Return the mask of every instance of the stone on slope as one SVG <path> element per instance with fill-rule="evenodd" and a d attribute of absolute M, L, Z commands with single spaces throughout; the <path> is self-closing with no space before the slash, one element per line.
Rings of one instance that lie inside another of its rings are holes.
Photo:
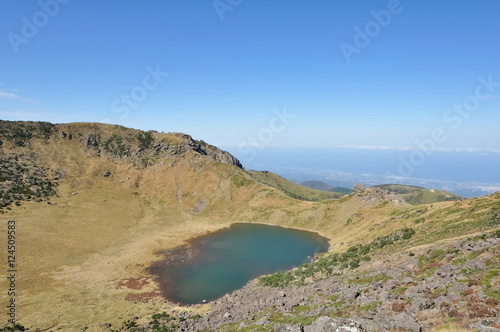
<path fill-rule="evenodd" d="M 324 316 L 318 318 L 313 324 L 304 327 L 304 332 L 368 332 L 368 330 L 363 326 L 359 323 L 355 321 L 350 319 L 338 318 L 332 318 Z"/>

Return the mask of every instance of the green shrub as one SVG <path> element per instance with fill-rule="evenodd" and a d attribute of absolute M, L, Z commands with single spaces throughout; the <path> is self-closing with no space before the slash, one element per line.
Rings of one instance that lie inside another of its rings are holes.
<path fill-rule="evenodd" d="M 6 326 L 0 329 L 0 332 L 13 332 L 22 331 L 26 331 L 26 328 L 23 326 L 17 323 L 16 323 L 11 326 Z"/>
<path fill-rule="evenodd" d="M 142 133 L 142 132 L 137 135 L 137 138 L 139 142 L 139 146 L 141 150 L 144 150 L 152 147 L 154 140 L 154 138 L 150 132 Z"/>
<path fill-rule="evenodd" d="M 284 288 L 285 287 L 294 279 L 291 273 L 292 272 L 286 272 L 280 271 L 276 273 L 271 275 L 261 277 L 259 280 L 259 285 L 263 286 L 274 287 Z"/>
<path fill-rule="evenodd" d="M 415 220 L 415 222 L 416 224 L 425 222 L 425 218 L 419 218 Z"/>

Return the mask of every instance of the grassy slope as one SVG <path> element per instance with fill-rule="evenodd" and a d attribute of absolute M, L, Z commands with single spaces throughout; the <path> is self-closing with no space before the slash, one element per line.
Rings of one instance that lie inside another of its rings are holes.
<path fill-rule="evenodd" d="M 349 195 L 352 191 L 351 189 L 343 187 L 334 187 L 322 181 L 312 180 L 308 181 L 306 181 L 301 183 L 302 186 L 313 189 L 318 190 L 331 192 L 338 193 L 344 195 Z"/>
<path fill-rule="evenodd" d="M 330 185 L 329 184 L 322 181 L 312 180 L 308 180 L 310 181 L 307 181 L 300 183 L 301 185 L 312 189 L 326 191 L 330 191 L 334 187 Z"/>
<path fill-rule="evenodd" d="M 260 182 L 273 187 L 281 190 L 285 193 L 290 196 L 301 200 L 312 201 L 322 201 L 322 200 L 338 198 L 342 196 L 337 193 L 333 193 L 325 191 L 313 189 L 309 188 L 305 186 L 299 185 L 271 172 L 249 171 L 249 172 L 254 179 Z"/>
<path fill-rule="evenodd" d="M 393 184 L 385 184 L 381 185 L 377 185 L 372 187 L 377 188 L 385 189 L 400 195 L 407 202 L 414 205 L 423 204 L 430 204 L 438 202 L 449 201 L 457 201 L 462 199 L 462 198 L 451 193 L 444 191 L 422 188 L 423 187 L 405 185 Z"/>
<path fill-rule="evenodd" d="M 63 169 L 67 175 L 60 179 L 56 197 L 51 198 L 52 203 L 28 201 L 13 207 L 2 216 L 0 229 L 1 245 L 5 245 L 7 220 L 15 219 L 17 223 L 17 256 L 20 276 L 18 280 L 19 322 L 27 327 L 34 326 L 46 329 L 71 330 L 88 326 L 98 331 L 97 324 L 108 322 L 118 327 L 130 314 L 145 318 L 158 311 L 171 308 L 170 304 L 133 303 L 125 299 L 128 295 L 155 292 L 156 284 L 145 271 L 148 264 L 158 259 L 155 251 L 173 247 L 192 237 L 238 222 L 260 222 L 317 231 L 331 239 L 331 251 L 344 251 L 347 245 L 362 243 L 404 227 L 414 225 L 417 219 L 425 218 L 422 224 L 436 223 L 438 230 L 441 222 L 449 219 L 449 226 L 431 234 L 436 240 L 448 233 L 450 227 L 458 232 L 473 232 L 479 225 L 463 228 L 464 223 L 449 210 L 456 208 L 453 202 L 438 203 L 417 212 L 420 208 L 409 206 L 396 207 L 382 202 L 364 202 L 359 196 L 351 195 L 340 199 L 321 202 L 300 201 L 287 196 L 280 190 L 264 185 L 237 167 L 219 163 L 191 151 L 167 160 L 163 159 L 144 169 L 138 169 L 128 161 L 100 156 L 82 147 L 80 143 L 54 136 L 49 141 L 32 139 L 28 147 L 14 147 L 4 142 L 3 147 L 9 154 L 35 150 L 40 165 L 49 169 Z M 134 289 L 122 285 L 128 278 L 143 279 L 145 283 L 142 288 Z M 192 212 L 201 200 L 207 202 L 202 212 Z M 199 312 L 207 309 L 207 305 L 190 308 Z M 174 140 L 178 137 L 166 135 L 155 138 Z M 6 289 L 6 280 L 0 280 L 0 288 Z M 0 299 L 4 304 L 8 297 L 2 292 Z M 87 124 L 79 124 L 81 132 L 86 130 Z M 6 252 L 2 251 L 0 259 L 6 261 Z M 102 176 L 107 171 L 111 171 L 111 177 Z M 112 130 L 127 130 L 120 127 Z M 479 199 L 478 205 L 485 204 Z"/>

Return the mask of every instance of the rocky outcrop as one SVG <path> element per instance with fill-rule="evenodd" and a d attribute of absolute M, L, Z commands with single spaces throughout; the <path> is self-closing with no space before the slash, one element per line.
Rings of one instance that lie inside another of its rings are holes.
<path fill-rule="evenodd" d="M 355 321 L 350 319 L 338 318 L 332 318 L 324 316 L 315 320 L 311 325 L 304 327 L 304 332 L 328 332 L 332 331 L 339 332 L 367 332 L 368 330 L 361 324 Z"/>
<path fill-rule="evenodd" d="M 244 168 L 243 167 L 240 161 L 229 153 L 205 142 L 202 140 L 198 141 L 193 139 L 190 135 L 181 135 L 182 138 L 185 143 L 181 145 L 186 145 L 190 149 L 202 155 L 210 157 L 216 161 L 227 164 L 236 166 L 240 168 Z"/>
<path fill-rule="evenodd" d="M 364 194 L 365 190 L 366 192 L 366 187 L 362 184 L 357 182 L 353 188 L 353 193 L 354 193 L 359 196 Z"/>
<path fill-rule="evenodd" d="M 397 194 L 386 189 L 375 187 L 367 188 L 363 185 L 358 183 L 353 187 L 353 193 L 362 199 L 365 203 L 382 202 L 386 201 L 392 203 L 396 205 L 401 205 L 405 204 L 405 200 Z"/>
<path fill-rule="evenodd" d="M 199 213 L 203 211 L 207 205 L 207 201 L 203 198 L 198 201 L 198 202 L 191 210 L 192 213 Z"/>
<path fill-rule="evenodd" d="M 84 139 L 84 144 L 86 148 L 97 148 L 98 146 L 98 136 L 97 138 L 95 134 L 88 134 Z M 66 135 L 63 131 L 64 137 L 62 134 L 61 137 L 65 138 L 66 136 Z"/>

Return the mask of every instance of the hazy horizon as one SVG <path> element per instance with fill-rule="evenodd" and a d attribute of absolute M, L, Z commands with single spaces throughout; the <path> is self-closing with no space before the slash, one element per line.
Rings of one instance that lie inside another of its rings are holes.
<path fill-rule="evenodd" d="M 225 147 L 227 151 L 239 158 L 245 168 L 250 170 L 271 171 L 288 179 L 299 183 L 308 180 L 320 180 L 328 183 L 333 186 L 344 186 L 352 188 L 354 184 L 360 182 L 368 186 L 387 183 L 393 183 L 422 186 L 431 189 L 446 190 L 464 197 L 476 197 L 492 193 L 500 190 L 500 175 L 497 168 L 500 163 L 500 154 L 493 152 L 488 153 L 483 151 L 433 151 L 424 161 L 421 165 L 413 165 L 409 163 L 409 157 L 413 150 L 397 149 L 382 149 L 336 148 L 329 147 L 313 148 L 268 147 L 259 151 L 254 158 L 247 158 L 248 154 L 243 153 L 234 147 Z M 407 159 L 408 163 L 401 162 Z"/>

